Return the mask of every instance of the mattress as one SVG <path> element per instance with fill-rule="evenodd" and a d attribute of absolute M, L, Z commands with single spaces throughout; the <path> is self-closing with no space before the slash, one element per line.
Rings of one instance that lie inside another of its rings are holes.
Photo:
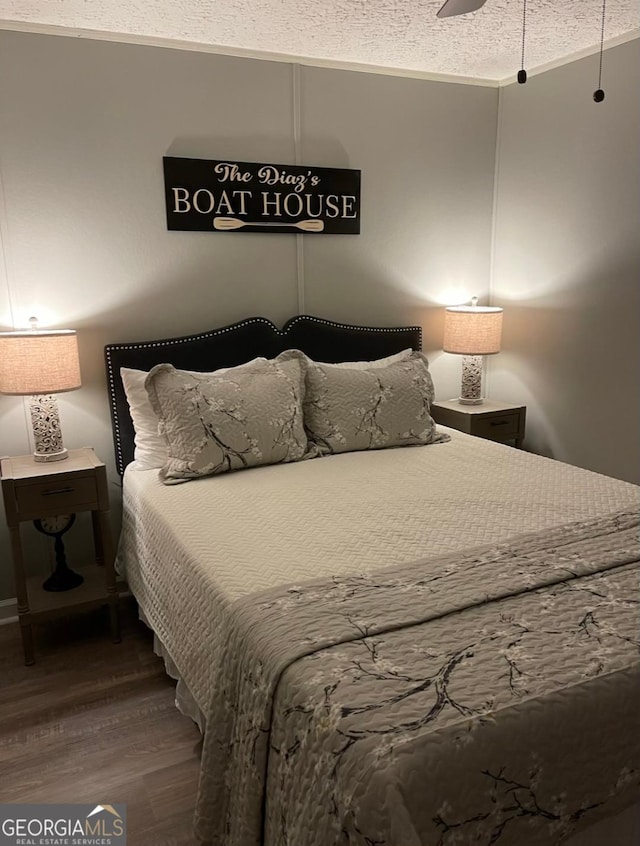
<path fill-rule="evenodd" d="M 265 467 L 169 487 L 159 483 L 156 471 L 136 471 L 135 464 L 126 470 L 124 485 L 124 517 L 118 567 L 128 580 L 142 610 L 201 711 L 206 715 L 216 694 L 216 665 L 235 610 L 248 600 L 287 585 L 287 591 L 305 583 L 354 576 L 365 578 L 388 568 L 503 543 L 515 537 L 639 507 L 638 488 L 628 484 L 450 430 L 451 441 L 430 446 L 347 454 L 283 466 Z"/>

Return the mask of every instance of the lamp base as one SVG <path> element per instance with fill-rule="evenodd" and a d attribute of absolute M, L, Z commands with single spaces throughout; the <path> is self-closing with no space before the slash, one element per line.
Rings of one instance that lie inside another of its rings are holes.
<path fill-rule="evenodd" d="M 39 462 L 53 462 L 61 460 L 68 458 L 68 451 L 65 447 L 63 450 L 51 453 L 44 453 L 34 452 L 33 457 L 34 461 Z"/>
<path fill-rule="evenodd" d="M 462 370 L 461 393 L 459 400 L 460 403 L 466 405 L 475 405 L 482 404 L 483 400 L 482 395 L 482 371 L 483 357 L 479 355 L 464 355 L 462 359 Z"/>
<path fill-rule="evenodd" d="M 57 401 L 54 395 L 34 395 L 30 397 L 30 411 L 35 447 L 33 457 L 35 462 L 54 462 L 68 458 L 68 452 L 63 443 Z"/>

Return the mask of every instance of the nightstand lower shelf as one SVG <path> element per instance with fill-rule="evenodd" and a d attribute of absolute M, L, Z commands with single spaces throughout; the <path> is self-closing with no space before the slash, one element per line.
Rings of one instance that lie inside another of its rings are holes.
<path fill-rule="evenodd" d="M 25 655 L 25 663 L 29 665 L 34 663 L 34 646 L 32 625 L 105 605 L 109 605 L 110 627 L 111 638 L 114 643 L 121 642 L 118 603 L 118 593 L 108 593 L 105 587 L 105 575 L 103 567 L 94 566 L 84 568 L 79 567 L 76 571 L 84 577 L 83 583 L 72 590 L 57 592 L 46 591 L 41 587 L 46 576 L 36 576 L 26 579 L 25 584 L 28 607 L 19 608 L 19 618 Z"/>
<path fill-rule="evenodd" d="M 28 617 L 42 619 L 67 614 L 69 609 L 78 610 L 114 603 L 105 590 L 105 573 L 98 567 L 78 567 L 74 570 L 84 577 L 84 582 L 74 589 L 62 592 L 52 592 L 46 591 L 41 587 L 46 576 L 35 576 L 27 579 L 27 591 L 29 606 Z"/>

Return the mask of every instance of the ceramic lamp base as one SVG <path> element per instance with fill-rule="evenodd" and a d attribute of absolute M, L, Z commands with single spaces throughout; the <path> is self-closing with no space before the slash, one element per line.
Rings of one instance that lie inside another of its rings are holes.
<path fill-rule="evenodd" d="M 68 451 L 66 448 L 61 451 L 53 453 L 42 453 L 34 452 L 33 457 L 34 461 L 39 462 L 52 462 L 62 460 L 68 458 Z"/>
<path fill-rule="evenodd" d="M 464 355 L 462 361 L 462 370 L 461 393 L 459 399 L 460 403 L 466 405 L 475 405 L 482 404 L 483 400 L 482 395 L 482 356 L 478 355 Z"/>
<path fill-rule="evenodd" d="M 30 397 L 30 413 L 35 444 L 34 461 L 39 462 L 53 462 L 68 458 L 68 452 L 63 444 L 57 400 L 54 395 L 36 395 Z"/>

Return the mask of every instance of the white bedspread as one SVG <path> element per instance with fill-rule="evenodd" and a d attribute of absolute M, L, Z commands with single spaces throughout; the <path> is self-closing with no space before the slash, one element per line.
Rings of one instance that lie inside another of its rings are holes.
<path fill-rule="evenodd" d="M 118 568 L 127 578 L 145 616 L 167 650 L 200 709 L 205 712 L 211 695 L 210 660 L 221 614 L 236 599 L 253 591 L 335 574 L 368 572 L 397 563 L 504 540 L 515 535 L 640 505 L 638 487 L 508 447 L 448 430 L 450 443 L 345 454 L 291 464 L 257 468 L 171 486 L 160 484 L 157 471 L 137 471 L 134 464 L 126 470 L 124 482 L 124 514 Z"/>

